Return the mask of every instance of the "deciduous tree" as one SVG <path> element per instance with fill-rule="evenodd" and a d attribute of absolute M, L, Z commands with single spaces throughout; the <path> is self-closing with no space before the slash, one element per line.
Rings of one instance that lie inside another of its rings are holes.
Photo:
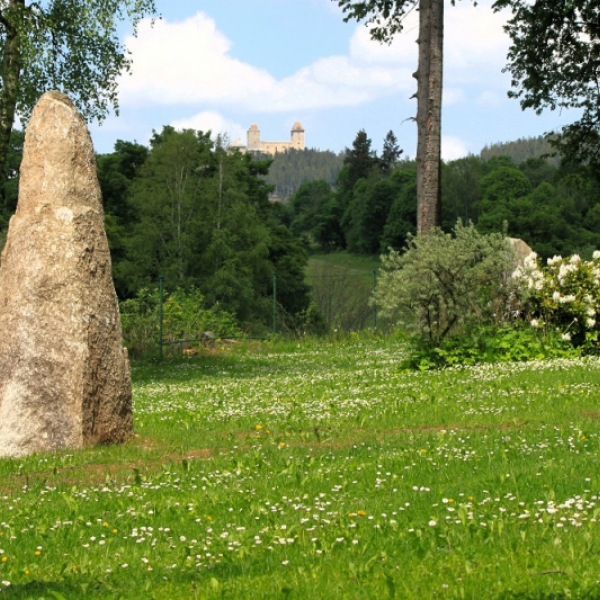
<path fill-rule="evenodd" d="M 513 41 L 509 50 L 507 70 L 512 74 L 512 90 L 509 95 L 520 100 L 523 109 L 532 108 L 539 114 L 546 108 L 554 109 L 573 108 L 582 112 L 580 118 L 573 123 L 563 128 L 561 138 L 555 142 L 563 155 L 580 162 L 588 162 L 594 166 L 597 175 L 600 179 L 600 3 L 596 0 L 497 0 L 494 5 L 497 10 L 507 7 L 512 10 L 512 17 L 505 28 Z"/>
<path fill-rule="evenodd" d="M 117 23 L 124 19 L 131 19 L 135 28 L 140 19 L 155 12 L 154 0 L 42 0 L 35 2 L 28 0 L 0 0 L 0 174 L 7 155 L 11 131 L 16 113 L 26 117 L 42 93 L 50 89 L 58 89 L 68 94 L 86 119 L 103 119 L 111 106 L 117 110 L 117 78 L 123 72 L 129 70 L 131 63 L 117 33 Z"/>

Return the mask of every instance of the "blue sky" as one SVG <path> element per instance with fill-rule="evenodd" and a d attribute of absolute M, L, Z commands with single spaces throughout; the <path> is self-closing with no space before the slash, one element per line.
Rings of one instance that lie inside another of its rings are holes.
<path fill-rule="evenodd" d="M 97 152 L 111 152 L 117 139 L 147 143 L 153 131 L 169 125 L 226 133 L 231 141 L 237 137 L 245 141 L 247 128 L 257 122 L 264 140 L 287 140 L 295 120 L 304 124 L 307 147 L 340 151 L 351 144 L 358 131 L 364 128 L 378 150 L 386 133 L 393 129 L 406 156 L 414 156 L 416 148 L 416 101 L 409 99 L 417 88 L 411 75 L 417 64 L 417 12 L 408 17 L 404 30 L 389 47 L 372 41 L 364 24 L 344 23 L 341 12 L 333 0 L 155 0 L 162 18 L 153 25 L 142 21 L 136 39 L 126 27 L 122 33 L 133 60 L 132 74 L 123 77 L 120 83 L 120 117 L 112 115 L 101 125 L 90 126 Z M 442 155 L 449 160 L 480 151 L 486 144 L 542 134 L 574 120 L 568 113 L 549 112 L 537 117 L 532 111 L 522 112 L 517 101 L 506 98 L 511 78 L 502 73 L 509 41 L 501 28 L 507 15 L 492 13 L 489 0 L 474 5 L 464 0 L 446 8 Z"/>

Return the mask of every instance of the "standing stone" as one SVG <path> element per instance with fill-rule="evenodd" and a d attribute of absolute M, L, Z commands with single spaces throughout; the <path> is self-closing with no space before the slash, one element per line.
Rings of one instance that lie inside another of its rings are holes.
<path fill-rule="evenodd" d="M 26 131 L 17 210 L 11 219 L 0 268 L 0 456 L 16 456 L 65 448 L 76 448 L 101 443 L 123 442 L 133 433 L 130 369 L 123 347 L 119 310 L 111 273 L 111 265 L 93 147 L 86 125 L 67 96 L 58 92 L 47 92 L 37 103 Z"/>

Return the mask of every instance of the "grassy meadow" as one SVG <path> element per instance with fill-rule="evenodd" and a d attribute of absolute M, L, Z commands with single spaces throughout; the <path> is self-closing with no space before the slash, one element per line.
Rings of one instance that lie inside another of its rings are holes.
<path fill-rule="evenodd" d="M 600 379 L 598 358 L 489 365 L 423 373 L 402 371 L 403 345 L 395 340 L 353 335 L 337 342 L 268 343 L 218 351 L 162 364 L 133 364 L 136 437 L 124 446 L 0 460 L 0 600 L 143 599 L 430 599 L 600 599 Z"/>

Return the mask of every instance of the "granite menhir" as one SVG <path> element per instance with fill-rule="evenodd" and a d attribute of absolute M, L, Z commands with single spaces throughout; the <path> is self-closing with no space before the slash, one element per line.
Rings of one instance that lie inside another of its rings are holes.
<path fill-rule="evenodd" d="M 32 453 L 124 441 L 133 434 L 130 369 L 123 345 L 118 303 L 111 274 L 111 263 L 104 225 L 104 216 L 92 142 L 86 125 L 69 98 L 62 93 L 51 91 L 42 96 L 34 109 L 26 132 L 17 209 L 10 221 L 7 239 L 0 264 L 0 456 L 20 456 Z"/>

